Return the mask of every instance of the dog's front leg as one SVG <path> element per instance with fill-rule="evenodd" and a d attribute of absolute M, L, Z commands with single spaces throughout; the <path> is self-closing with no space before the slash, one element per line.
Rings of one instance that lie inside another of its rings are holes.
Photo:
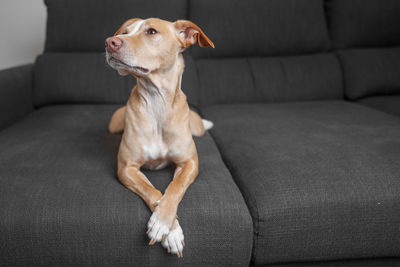
<path fill-rule="evenodd" d="M 162 196 L 162 193 L 154 187 L 144 174 L 140 170 L 140 166 L 131 166 L 129 167 L 123 166 L 118 173 L 119 179 L 123 185 L 124 185 L 129 189 L 140 196 L 145 202 L 153 213 L 160 200 Z M 169 238 L 163 240 L 163 246 L 167 248 L 170 253 L 172 248 L 172 253 L 177 253 L 175 249 L 175 243 L 181 242 L 183 246 L 183 242 L 184 238 L 182 230 L 177 219 L 175 218 L 171 229 L 172 231 L 171 233 L 168 228 L 168 232 L 163 234 L 164 235 L 168 235 Z M 151 236 L 152 242 L 150 242 L 151 246 L 156 241 L 160 241 L 163 236 L 161 236 L 162 232 L 160 232 L 158 236 L 156 232 L 155 235 Z M 150 235 L 150 231 L 146 233 Z M 157 236 L 159 239 L 155 240 Z"/>
<path fill-rule="evenodd" d="M 198 163 L 197 152 L 191 159 L 180 162 L 178 162 L 172 182 L 170 183 L 160 201 L 156 207 L 149 221 L 148 226 L 149 237 L 151 238 L 150 244 L 153 244 L 161 238 L 164 240 L 163 245 L 167 247 L 172 253 L 176 254 L 180 257 L 182 257 L 182 252 L 184 244 L 183 241 L 183 234 L 178 222 L 174 222 L 176 215 L 178 206 L 188 188 L 194 181 L 198 174 Z M 168 234 L 160 235 L 160 232 L 165 233 L 164 229 L 168 229 L 172 231 Z M 177 232 L 175 236 L 170 234 Z"/>
<path fill-rule="evenodd" d="M 129 189 L 140 196 L 145 202 L 152 212 L 153 212 L 158 202 L 162 198 L 162 193 L 154 187 L 144 174 L 140 170 L 140 166 L 121 166 L 118 171 L 118 175 L 120 182 L 124 185 Z"/>

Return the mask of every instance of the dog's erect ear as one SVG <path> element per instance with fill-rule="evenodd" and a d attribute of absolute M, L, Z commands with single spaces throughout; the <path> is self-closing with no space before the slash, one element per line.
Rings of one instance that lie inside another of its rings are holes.
<path fill-rule="evenodd" d="M 135 22 L 136 21 L 141 19 L 139 18 L 133 18 L 131 19 L 130 19 L 123 23 L 120 27 L 115 33 L 114 36 L 121 34 L 126 28 L 127 27 Z"/>
<path fill-rule="evenodd" d="M 177 33 L 178 39 L 184 48 L 185 48 L 198 42 L 199 46 L 201 47 L 205 47 L 210 46 L 214 48 L 215 47 L 213 43 L 204 33 L 197 25 L 190 21 L 186 20 L 177 20 L 174 24 Z"/>

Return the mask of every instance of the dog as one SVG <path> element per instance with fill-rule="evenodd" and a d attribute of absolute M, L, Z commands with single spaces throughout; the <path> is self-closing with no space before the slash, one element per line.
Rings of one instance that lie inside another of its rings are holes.
<path fill-rule="evenodd" d="M 198 155 L 192 135 L 201 136 L 213 126 L 212 122 L 202 119 L 199 115 L 189 108 L 185 95 L 181 89 L 181 83 L 184 66 L 182 52 L 191 45 L 198 43 L 200 47 L 214 47 L 213 43 L 196 24 L 187 20 L 179 20 L 171 22 L 155 18 L 144 19 L 134 18 L 125 22 L 112 37 L 107 38 L 105 42 L 107 63 L 121 75 L 133 75 L 138 82 L 132 90 L 126 105 L 118 110 L 113 114 L 109 124 L 109 132 L 114 133 L 123 132 L 118 155 L 118 177 L 120 182 L 143 199 L 152 212 L 147 227 L 147 234 L 150 240 L 149 246 L 159 242 L 171 253 L 175 254 L 179 257 L 183 257 L 184 237 L 183 232 L 176 215 L 179 204 L 188 188 L 194 181 L 198 174 Z M 170 163 L 174 163 L 176 167 L 172 180 L 163 194 L 155 188 L 142 172 L 141 167 L 157 171 Z"/>

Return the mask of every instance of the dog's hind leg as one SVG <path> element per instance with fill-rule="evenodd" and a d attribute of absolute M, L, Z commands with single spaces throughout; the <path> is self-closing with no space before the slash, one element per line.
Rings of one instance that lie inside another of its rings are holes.
<path fill-rule="evenodd" d="M 205 131 L 210 129 L 213 127 L 213 123 L 212 122 L 201 118 L 197 113 L 192 110 L 190 110 L 189 119 L 189 123 L 192 135 L 197 136 L 203 136 L 205 133 Z"/>
<path fill-rule="evenodd" d="M 125 124 L 125 116 L 126 106 L 124 106 L 115 111 L 110 120 L 108 128 L 109 132 L 114 134 L 123 132 Z"/>

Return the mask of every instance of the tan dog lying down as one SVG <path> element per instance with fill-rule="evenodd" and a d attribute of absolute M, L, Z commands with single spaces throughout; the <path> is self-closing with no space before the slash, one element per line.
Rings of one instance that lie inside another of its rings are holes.
<path fill-rule="evenodd" d="M 197 42 L 201 47 L 214 46 L 200 28 L 190 21 L 182 20 L 170 22 L 154 18 L 146 19 L 133 18 L 127 21 L 118 29 L 114 36 L 106 39 L 107 63 L 122 75 L 130 74 L 136 77 L 138 83 L 133 89 L 126 106 L 119 109 L 113 114 L 109 126 L 109 131 L 113 133 L 123 132 L 118 155 L 118 176 L 121 183 L 141 197 L 153 213 L 148 223 L 148 233 L 151 245 L 162 240 L 162 245 L 171 252 L 181 257 L 184 244 L 184 236 L 176 216 L 178 206 L 188 188 L 198 175 L 198 156 L 192 135 L 202 136 L 206 130 L 212 127 L 212 123 L 201 119 L 197 113 L 189 109 L 185 94 L 181 91 L 181 82 L 184 65 L 182 53 L 187 47 Z M 173 179 L 163 194 L 155 188 L 140 170 L 141 166 L 156 170 L 164 167 L 170 162 L 175 163 L 176 167 Z"/>

